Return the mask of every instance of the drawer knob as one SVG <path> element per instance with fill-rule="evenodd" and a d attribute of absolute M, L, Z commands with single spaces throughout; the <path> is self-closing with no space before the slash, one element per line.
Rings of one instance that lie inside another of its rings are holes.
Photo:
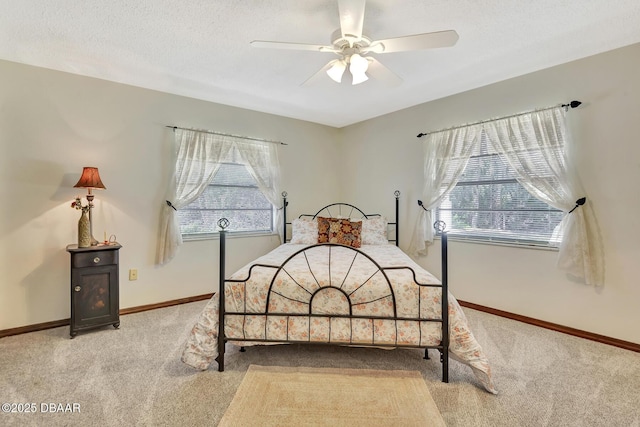
<path fill-rule="evenodd" d="M 100 262 L 100 258 L 99 257 L 95 257 L 93 260 L 93 262 L 97 264 L 98 263 Z"/>
<path fill-rule="evenodd" d="M 74 290 L 76 291 L 74 292 L 80 292 L 81 288 L 80 286 L 75 286 Z"/>

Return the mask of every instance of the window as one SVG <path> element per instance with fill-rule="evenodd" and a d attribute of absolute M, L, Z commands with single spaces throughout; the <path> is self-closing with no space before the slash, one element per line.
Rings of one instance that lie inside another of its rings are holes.
<path fill-rule="evenodd" d="M 436 219 L 444 221 L 452 237 L 457 236 L 475 240 L 545 246 L 549 246 L 555 228 L 560 222 L 563 216 L 563 212 L 554 208 L 534 197 L 516 180 L 514 172 L 501 155 L 494 152 L 483 131 L 480 143 L 476 146 L 460 179 L 454 188 L 445 198 L 436 212 Z"/>
<path fill-rule="evenodd" d="M 218 220 L 223 217 L 229 219 L 229 232 L 238 232 L 255 233 L 274 232 L 274 215 L 273 206 L 262 193 L 258 187 L 255 180 L 243 164 L 232 161 L 221 164 L 212 181 L 198 198 L 178 211 L 179 222 L 182 235 L 194 237 L 210 235 L 218 232 Z M 237 151 L 235 153 L 232 160 L 237 160 Z"/>

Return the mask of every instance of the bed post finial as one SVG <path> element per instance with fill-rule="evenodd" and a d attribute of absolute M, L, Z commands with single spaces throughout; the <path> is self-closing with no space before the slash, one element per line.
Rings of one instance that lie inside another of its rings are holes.
<path fill-rule="evenodd" d="M 222 230 L 219 231 L 226 231 L 226 227 L 227 229 L 230 223 L 228 219 L 223 217 L 224 218 L 220 218 L 217 223 L 218 227 Z"/>

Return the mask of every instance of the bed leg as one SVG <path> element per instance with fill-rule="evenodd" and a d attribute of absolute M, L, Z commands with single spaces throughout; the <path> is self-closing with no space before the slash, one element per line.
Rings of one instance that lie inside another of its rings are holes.
<path fill-rule="evenodd" d="M 445 349 L 440 350 L 440 358 L 442 365 L 442 382 L 447 383 L 449 382 L 448 374 L 449 372 L 449 355 L 448 348 L 443 348 Z"/>
<path fill-rule="evenodd" d="M 216 360 L 218 364 L 218 370 L 219 372 L 223 372 L 224 370 L 224 351 L 220 353 L 219 353 L 218 357 L 214 360 Z"/>
<path fill-rule="evenodd" d="M 425 347 L 425 352 L 424 359 L 426 360 L 430 360 L 430 358 L 428 353 L 428 349 L 426 348 Z"/>
<path fill-rule="evenodd" d="M 242 352 L 246 352 L 246 350 L 244 346 L 241 346 L 240 350 L 238 351 Z"/>

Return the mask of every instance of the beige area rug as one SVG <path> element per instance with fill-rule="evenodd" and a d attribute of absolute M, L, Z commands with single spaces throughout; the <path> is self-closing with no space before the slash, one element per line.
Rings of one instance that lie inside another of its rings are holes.
<path fill-rule="evenodd" d="M 270 367 L 251 365 L 237 391 L 219 426 L 417 426 L 446 426 L 432 398 L 420 373 L 416 371 L 399 371 L 290 367 Z"/>

